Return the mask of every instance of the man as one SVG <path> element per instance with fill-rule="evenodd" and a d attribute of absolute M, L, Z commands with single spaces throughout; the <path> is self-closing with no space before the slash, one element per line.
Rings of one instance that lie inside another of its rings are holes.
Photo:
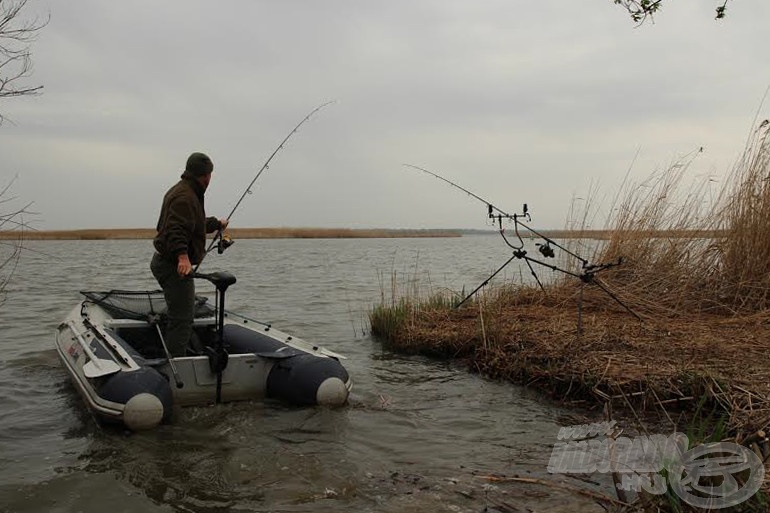
<path fill-rule="evenodd" d="M 214 164 L 206 154 L 195 152 L 190 155 L 180 181 L 165 193 L 157 226 L 157 234 L 153 243 L 156 251 L 151 262 L 151 270 L 163 290 L 167 306 L 168 322 L 166 336 L 166 341 L 170 354 L 175 357 L 184 356 L 191 336 L 194 316 L 195 291 L 194 280 L 190 275 L 194 266 L 201 262 L 205 253 L 206 234 L 227 228 L 228 220 L 205 216 L 204 203 L 204 194 L 210 182 Z"/>

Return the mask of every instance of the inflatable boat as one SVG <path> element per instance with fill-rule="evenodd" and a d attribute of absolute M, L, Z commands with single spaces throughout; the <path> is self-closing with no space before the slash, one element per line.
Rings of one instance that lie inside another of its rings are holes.
<path fill-rule="evenodd" d="M 266 398 L 272 398 L 296 405 L 340 406 L 346 403 L 351 387 L 351 380 L 341 362 L 342 356 L 277 330 L 270 325 L 224 310 L 226 288 L 235 282 L 235 277 L 227 272 L 195 275 L 213 283 L 217 291 L 216 306 L 211 306 L 206 297 L 197 297 L 192 337 L 185 357 L 171 357 L 165 344 L 164 331 L 166 305 L 162 291 L 81 291 L 84 298 L 55 330 L 55 345 L 60 358 L 90 410 L 99 421 L 121 424 L 132 430 L 150 429 L 170 419 L 173 407 Z"/>

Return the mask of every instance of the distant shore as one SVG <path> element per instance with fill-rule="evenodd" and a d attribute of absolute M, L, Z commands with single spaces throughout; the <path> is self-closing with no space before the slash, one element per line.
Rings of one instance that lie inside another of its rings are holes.
<path fill-rule="evenodd" d="M 234 228 L 226 231 L 233 239 L 271 239 L 304 238 L 408 238 L 457 237 L 468 235 L 496 234 L 497 230 L 451 229 L 360 229 L 338 228 Z M 116 229 L 35 230 L 14 231 L 0 231 L 0 240 L 16 240 L 22 238 L 26 240 L 117 240 L 152 239 L 157 232 L 152 228 L 122 228 Z M 543 235 L 555 239 L 607 239 L 611 233 L 606 230 L 539 230 Z M 677 231 L 652 231 L 646 235 L 652 238 L 670 238 L 693 237 L 693 232 Z M 699 235 L 705 238 L 712 238 L 721 235 L 714 232 L 704 232 Z M 522 238 L 529 238 L 532 234 L 522 230 Z"/>
<path fill-rule="evenodd" d="M 235 228 L 226 231 L 233 239 L 268 239 L 291 238 L 387 238 L 410 237 L 461 237 L 460 231 L 439 229 L 355 229 L 333 228 Z M 152 239 L 156 234 L 156 230 L 151 228 L 135 228 L 133 229 L 89 229 L 67 230 L 27 230 L 23 232 L 15 231 L 0 231 L 0 240 L 18 239 L 31 240 L 115 240 Z"/>

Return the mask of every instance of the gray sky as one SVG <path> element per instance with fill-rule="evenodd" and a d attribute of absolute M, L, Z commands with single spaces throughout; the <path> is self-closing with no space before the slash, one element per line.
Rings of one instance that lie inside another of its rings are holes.
<path fill-rule="evenodd" d="M 275 147 L 310 110 L 327 100 L 337 100 L 302 127 L 275 159 L 232 218 L 232 227 L 288 226 L 299 227 L 485 228 L 485 206 L 435 178 L 401 166 L 406 162 L 433 170 L 512 213 L 528 202 L 535 227 L 563 227 L 572 196 L 584 197 L 592 184 L 611 197 L 638 152 L 632 175 L 642 178 L 701 146 L 706 149 L 690 173 L 724 176 L 740 154 L 770 80 L 767 40 L 770 4 L 767 0 L 731 2 L 726 20 L 714 21 L 713 1 L 670 0 L 655 22 L 635 29 L 627 14 L 608 0 L 422 0 L 375 2 L 359 0 L 259 0 L 132 2 L 30 0 L 32 9 L 52 17 L 33 47 L 34 73 L 29 85 L 45 85 L 43 96 L 0 101 L 0 111 L 14 122 L 0 126 L 0 178 L 20 177 L 14 193 L 35 202 L 37 229 L 154 227 L 163 193 L 176 181 L 190 151 L 204 151 L 212 157 L 216 170 L 207 197 L 207 214 L 225 216 Z M 770 116 L 770 105 L 763 105 L 759 119 Z"/>

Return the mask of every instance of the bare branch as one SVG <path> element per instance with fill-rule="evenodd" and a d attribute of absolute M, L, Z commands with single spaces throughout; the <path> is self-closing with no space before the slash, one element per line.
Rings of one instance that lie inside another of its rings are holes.
<path fill-rule="evenodd" d="M 662 9 L 663 0 L 613 0 L 614 3 L 621 6 L 627 10 L 632 19 L 638 26 L 649 20 L 653 20 L 655 15 Z M 719 0 L 723 3 L 715 8 L 716 15 L 715 19 L 723 19 L 726 14 L 727 5 L 730 0 Z"/>
<path fill-rule="evenodd" d="M 640 25 L 644 23 L 648 18 L 653 20 L 653 15 L 659 11 L 663 0 L 613 0 L 615 4 L 620 5 L 626 9 L 634 22 Z"/>
<path fill-rule="evenodd" d="M 14 205 L 16 198 L 9 195 L 11 186 L 17 181 L 18 176 L 14 176 L 4 187 L 0 188 L 0 203 L 5 211 L 0 211 L 0 229 L 5 233 L 11 233 L 10 241 L 0 243 L 0 305 L 5 301 L 5 291 L 17 268 L 20 257 L 24 249 L 24 237 L 26 230 L 30 228 L 25 217 L 32 214 L 29 210 L 33 202 L 29 202 L 18 207 Z"/>
<path fill-rule="evenodd" d="M 26 226 L 23 222 L 18 220 L 23 214 L 33 214 L 27 208 L 34 203 L 31 202 L 19 209 L 10 213 L 4 213 L 0 214 L 0 231 L 4 228 L 6 224 L 10 224 L 16 229 L 21 228 L 25 228 Z"/>
<path fill-rule="evenodd" d="M 25 85 L 25 80 L 31 75 L 32 69 L 30 46 L 36 39 L 41 29 L 46 26 L 51 18 L 28 17 L 24 16 L 28 0 L 0 0 L 0 99 L 39 94 L 43 86 L 33 86 Z M 0 125 L 4 118 L 0 113 Z"/>
<path fill-rule="evenodd" d="M 0 192 L 0 197 L 3 197 L 14 183 L 18 180 L 18 174 L 16 174 Z"/>

